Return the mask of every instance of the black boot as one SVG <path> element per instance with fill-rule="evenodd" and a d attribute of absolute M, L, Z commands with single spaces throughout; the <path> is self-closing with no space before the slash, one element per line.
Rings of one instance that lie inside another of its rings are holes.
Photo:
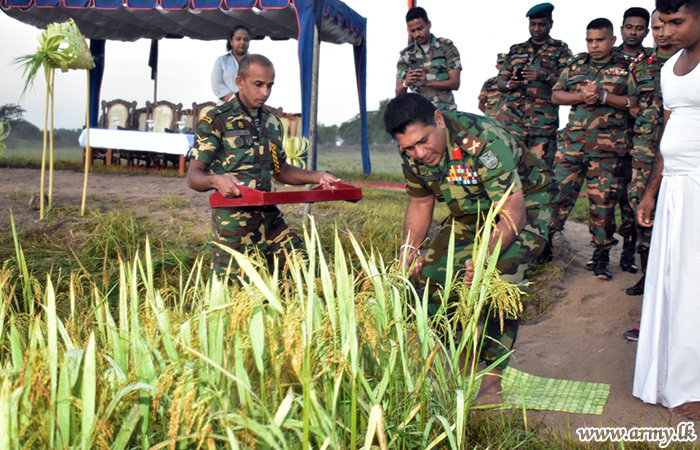
<path fill-rule="evenodd" d="M 589 261 L 587 263 L 585 267 L 586 270 L 593 270 L 595 264 L 599 258 L 602 251 L 603 250 L 596 249 L 593 254 Z"/>
<path fill-rule="evenodd" d="M 623 248 L 620 260 L 620 266 L 622 270 L 631 273 L 637 273 L 638 269 L 635 262 L 635 248 L 637 237 L 636 233 L 631 236 L 624 238 Z"/>
<path fill-rule="evenodd" d="M 536 257 L 534 262 L 532 266 L 537 267 L 544 264 L 552 262 L 553 258 L 553 250 L 552 237 L 551 235 L 545 245 L 541 254 Z"/>
<path fill-rule="evenodd" d="M 599 252 L 597 259 L 593 267 L 593 271 L 596 276 L 601 279 L 608 280 L 612 279 L 612 274 L 609 267 L 609 249 L 607 250 L 597 249 L 596 252 Z M 594 256 L 595 259 L 595 253 Z"/>
<path fill-rule="evenodd" d="M 644 291 L 645 279 L 646 268 L 648 260 L 648 251 L 640 253 L 640 259 L 642 272 L 643 274 L 640 280 L 635 285 L 631 287 L 626 289 L 626 294 L 632 296 L 636 296 L 643 295 Z"/>

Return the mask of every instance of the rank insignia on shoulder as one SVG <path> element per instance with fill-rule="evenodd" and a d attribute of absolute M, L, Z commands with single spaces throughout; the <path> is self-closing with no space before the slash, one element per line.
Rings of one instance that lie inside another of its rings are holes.
<path fill-rule="evenodd" d="M 455 160 L 460 160 L 462 159 L 462 155 L 461 150 L 459 147 L 454 147 L 452 150 L 452 159 Z"/>
<path fill-rule="evenodd" d="M 498 166 L 499 162 L 498 158 L 492 150 L 488 150 L 488 151 L 480 156 L 479 159 L 484 165 L 487 169 L 491 170 L 496 168 Z"/>
<path fill-rule="evenodd" d="M 226 122 L 225 127 L 228 130 L 232 130 L 233 128 L 233 126 L 231 122 Z"/>
<path fill-rule="evenodd" d="M 470 137 L 469 141 L 466 137 L 463 141 L 463 144 L 469 153 L 476 154 L 478 153 L 481 148 L 484 142 L 480 140 L 473 137 Z"/>
<path fill-rule="evenodd" d="M 448 171 L 446 179 L 450 185 L 474 185 L 479 184 L 478 173 L 471 168 L 467 165 L 452 165 Z"/>

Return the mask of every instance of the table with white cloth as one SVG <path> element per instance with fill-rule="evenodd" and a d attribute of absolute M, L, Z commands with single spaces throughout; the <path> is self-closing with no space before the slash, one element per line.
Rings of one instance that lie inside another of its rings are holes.
<path fill-rule="evenodd" d="M 105 165 L 112 165 L 112 150 L 118 150 L 160 153 L 174 155 L 179 155 L 179 174 L 184 176 L 185 156 L 194 143 L 194 134 L 162 133 L 129 130 L 89 129 L 90 145 L 92 149 L 99 148 L 108 150 Z M 87 147 L 87 129 L 82 132 L 79 138 L 79 144 L 83 147 Z M 92 165 L 93 156 L 89 155 L 90 165 Z"/>

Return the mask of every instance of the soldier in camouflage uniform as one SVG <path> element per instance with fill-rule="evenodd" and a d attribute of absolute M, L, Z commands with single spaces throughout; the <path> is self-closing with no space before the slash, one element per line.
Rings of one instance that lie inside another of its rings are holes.
<path fill-rule="evenodd" d="M 505 104 L 505 95 L 499 91 L 497 85 L 498 81 L 498 77 L 496 76 L 486 80 L 478 97 L 479 103 L 479 109 L 483 112 L 485 116 L 498 120 L 502 120 L 501 111 Z M 500 73 L 502 67 L 508 54 L 502 53 L 497 54 L 497 62 L 496 67 Z"/>
<path fill-rule="evenodd" d="M 431 24 L 424 9 L 420 7 L 410 8 L 406 15 L 406 21 L 409 31 L 414 42 L 401 51 L 397 65 L 396 96 L 410 91 L 422 95 L 430 100 L 438 109 L 447 110 L 457 110 L 453 92 L 459 89 L 462 67 L 459 52 L 450 39 L 442 38 L 437 38 L 430 33 Z"/>
<path fill-rule="evenodd" d="M 508 96 L 502 119 L 511 133 L 517 137 L 539 158 L 541 158 L 551 170 L 557 147 L 557 132 L 559 125 L 559 107 L 551 102 L 552 89 L 572 52 L 565 42 L 551 38 L 549 33 L 553 24 L 552 13 L 554 6 L 549 3 L 544 3 L 535 6 L 528 11 L 530 39 L 523 43 L 513 45 L 499 74 L 498 89 Z"/>
<path fill-rule="evenodd" d="M 551 219 L 551 205 L 558 191 L 547 168 L 526 148 L 505 130 L 502 123 L 486 117 L 460 112 L 441 112 L 419 95 L 407 94 L 394 98 L 387 107 L 384 118 L 386 131 L 398 141 L 404 162 L 403 170 L 410 199 L 406 215 L 402 255 L 409 269 L 416 262 L 411 275 L 421 275 L 440 285 L 444 284 L 447 264 L 452 264 L 454 271 L 463 275 L 466 284 L 470 284 L 473 277 L 473 245 L 477 229 L 477 221 L 481 220 L 494 202 L 501 201 L 507 189 L 513 184 L 513 191 L 503 205 L 503 211 L 489 242 L 491 252 L 502 236 L 502 249 L 496 266 L 505 280 L 527 290 L 527 268 L 544 247 Z M 512 348 L 518 329 L 518 318 L 508 317 L 502 333 L 498 320 L 488 319 L 485 328 L 486 334 L 496 341 L 486 339 L 480 357 L 490 365 Z M 417 250 L 425 239 L 432 220 L 435 200 L 447 203 L 452 218 L 433 240 L 423 260 Z M 500 390 L 500 382 L 495 376 L 482 382 L 482 394 L 495 396 Z M 451 231 L 455 233 L 455 260 L 446 260 Z M 498 374 L 507 364 L 507 359 L 496 370 Z M 436 286 L 428 286 L 433 294 Z"/>
<path fill-rule="evenodd" d="M 553 101 L 558 104 L 571 105 L 568 123 L 563 131 L 563 138 L 555 159 L 555 179 L 560 185 L 561 193 L 559 201 L 555 206 L 551 233 L 563 230 L 565 222 L 578 197 L 584 180 L 587 184 L 590 207 L 590 231 L 595 246 L 593 270 L 596 276 L 603 279 L 612 279 L 609 267 L 609 249 L 618 242 L 612 237 L 616 227 L 614 213 L 617 191 L 617 173 L 620 157 L 626 153 L 625 131 L 628 119 L 627 90 L 628 64 L 624 59 L 616 58 L 612 52 L 615 39 L 611 22 L 606 19 L 596 19 L 587 26 L 586 40 L 589 52 L 579 54 L 571 58 L 553 89 Z"/>
<path fill-rule="evenodd" d="M 631 206 L 635 211 L 642 198 L 647 181 L 651 172 L 652 164 L 659 145 L 663 123 L 663 100 L 660 87 L 660 71 L 666 61 L 677 52 L 677 48 L 664 34 L 664 25 L 659 18 L 658 10 L 652 16 L 651 20 L 653 37 L 658 47 L 649 57 L 641 53 L 631 64 L 631 75 L 628 80 L 628 84 L 631 112 L 635 115 L 633 145 L 631 150 L 632 164 L 632 172 L 631 181 L 628 185 L 628 195 Z M 640 256 L 641 267 L 643 275 L 637 284 L 625 290 L 628 295 L 643 295 L 644 285 L 652 228 L 636 224 L 637 242 L 637 251 Z"/>
<path fill-rule="evenodd" d="M 633 210 L 627 195 L 627 189 L 632 177 L 632 157 L 630 153 L 633 144 L 632 140 L 634 124 L 634 118 L 630 114 L 629 118 L 626 139 L 628 152 L 622 156 L 618 170 L 619 186 L 617 198 L 621 213 L 621 224 L 617 231 L 623 239 L 623 250 L 621 254 L 620 265 L 623 270 L 630 273 L 636 273 L 638 269 L 635 260 L 635 246 L 637 238 L 636 223 Z M 636 58 L 650 55 L 653 50 L 643 47 L 643 41 L 649 31 L 649 13 L 645 8 L 633 7 L 625 11 L 621 28 L 621 36 L 623 43 L 613 50 L 616 57 L 624 59 L 630 63 Z"/>
<path fill-rule="evenodd" d="M 281 143 L 283 132 L 281 122 L 265 108 L 264 104 L 270 94 L 275 75 L 272 63 L 262 55 L 247 55 L 241 61 L 236 81 L 239 91 L 231 101 L 213 109 L 202 118 L 198 125 L 195 143 L 188 155 L 190 162 L 187 181 L 189 187 L 197 191 L 216 189 L 226 197 L 240 196 L 239 184 L 267 192 L 272 191 L 272 178 L 284 183 L 298 185 L 311 183 L 326 184 L 339 181 L 336 177 L 324 172 L 302 170 L 286 163 L 285 154 Z M 301 241 L 287 226 L 278 207 L 272 205 L 258 207 L 212 208 L 213 247 L 212 270 L 220 278 L 226 275 L 228 270 L 236 273 L 237 265 L 228 249 L 240 252 L 258 251 L 267 258 L 269 265 L 274 264 L 274 258 L 280 258 L 283 266 L 286 253 L 292 250 L 301 248 Z"/>

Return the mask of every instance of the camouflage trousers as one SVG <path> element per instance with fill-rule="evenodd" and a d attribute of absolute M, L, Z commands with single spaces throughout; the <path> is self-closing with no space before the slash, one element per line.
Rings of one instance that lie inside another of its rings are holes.
<path fill-rule="evenodd" d="M 552 232 L 563 230 L 566 221 L 577 200 L 584 181 L 587 183 L 589 206 L 589 228 L 595 247 L 608 250 L 618 242 L 613 236 L 616 229 L 614 210 L 617 199 L 617 173 L 620 155 L 616 150 L 616 145 L 624 146 L 624 138 L 621 132 L 619 138 L 615 135 L 594 134 L 574 131 L 563 133 L 563 138 L 555 160 L 555 181 L 560 185 L 560 195 L 553 214 Z"/>
<path fill-rule="evenodd" d="M 425 260 L 421 276 L 425 279 L 430 279 L 431 286 L 426 287 L 433 295 L 445 281 L 447 264 L 452 264 L 454 274 L 461 280 L 464 274 L 466 261 L 473 257 L 473 246 L 477 225 L 453 221 L 450 216 L 430 245 Z M 531 263 L 542 251 L 546 243 L 545 238 L 551 217 L 551 208 L 546 205 L 528 211 L 528 223 L 516 240 L 500 255 L 496 266 L 503 280 L 516 285 L 522 290 L 527 291 L 527 273 Z M 479 358 L 489 364 L 493 363 L 511 350 L 515 342 L 519 325 L 518 317 L 507 316 L 501 332 L 499 319 L 484 314 L 486 340 L 485 338 Z M 453 228 L 455 232 L 455 252 L 453 261 L 447 261 L 450 236 Z M 509 358 L 505 358 L 498 366 L 501 370 L 508 365 Z"/>
<path fill-rule="evenodd" d="M 274 268 L 274 259 L 278 259 L 280 268 L 284 267 L 287 254 L 294 250 L 303 250 L 302 242 L 296 234 L 289 229 L 278 208 L 274 206 L 260 208 L 254 207 L 228 208 L 217 208 L 212 210 L 213 247 L 212 269 L 219 279 L 229 273 L 234 276 L 238 271 L 238 264 L 228 249 L 247 254 L 258 252 L 265 258 L 270 269 Z"/>
<path fill-rule="evenodd" d="M 654 156 L 658 149 L 656 144 L 650 141 L 642 139 L 634 139 L 634 146 L 631 155 L 633 156 L 632 165 L 632 174 L 631 181 L 628 185 L 628 197 L 634 212 L 636 210 L 643 196 L 646 185 L 651 173 Z M 635 222 L 637 237 L 637 252 L 640 253 L 648 252 L 650 246 L 652 231 L 652 227 L 643 227 Z"/>
<path fill-rule="evenodd" d="M 506 123 L 507 130 L 526 146 L 531 152 L 535 156 L 540 160 L 544 162 L 547 167 L 552 171 L 558 144 L 558 140 L 557 133 L 547 134 L 542 134 L 542 130 L 535 134 L 532 130 L 528 131 L 518 125 L 513 123 Z"/>
<path fill-rule="evenodd" d="M 617 231 L 619 235 L 624 238 L 628 238 L 636 234 L 636 225 L 635 214 L 630 202 L 627 188 L 631 182 L 632 178 L 632 156 L 628 154 L 621 157 L 617 173 L 618 180 L 617 185 L 617 200 L 621 213 L 621 224 Z"/>

